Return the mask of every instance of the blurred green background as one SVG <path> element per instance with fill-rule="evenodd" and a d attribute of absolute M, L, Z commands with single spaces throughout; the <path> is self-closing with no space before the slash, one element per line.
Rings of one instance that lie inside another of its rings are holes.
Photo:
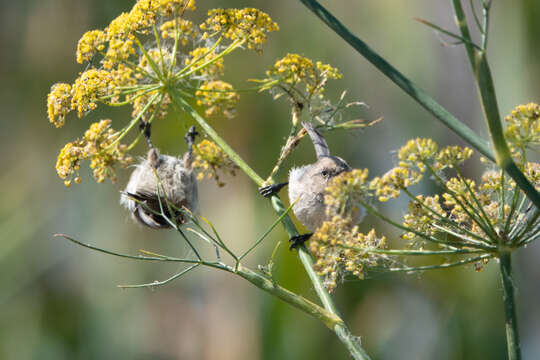
<path fill-rule="evenodd" d="M 129 110 L 100 110 L 83 119 L 69 118 L 66 126 L 57 131 L 46 118 L 46 96 L 53 82 L 71 82 L 83 68 L 75 63 L 74 54 L 78 38 L 89 29 L 103 28 L 110 20 L 133 5 L 131 0 L 25 0 L 0 2 L 1 143 L 2 147 L 0 222 L 0 359 L 348 359 L 340 342 L 323 325 L 229 274 L 206 269 L 196 270 L 177 281 L 154 290 L 120 290 L 116 285 L 162 280 L 181 269 L 176 265 L 134 262 L 103 255 L 53 237 L 56 232 L 68 233 L 81 241 L 132 254 L 141 248 L 177 256 L 188 253 L 185 246 L 173 232 L 153 231 L 135 226 L 118 203 L 120 191 L 130 172 L 121 170 L 117 184 L 97 184 L 84 169 L 82 184 L 66 189 L 54 171 L 55 159 L 62 145 L 81 135 L 91 121 L 105 117 L 112 118 L 115 129 L 129 120 Z M 492 262 L 479 274 L 470 267 L 412 275 L 372 274 L 367 280 L 345 282 L 335 292 L 336 301 L 351 328 L 374 359 L 506 359 L 502 299 L 496 264 Z M 382 116 L 385 120 L 366 132 L 352 135 L 335 132 L 327 137 L 332 150 L 355 167 L 369 167 L 372 175 L 382 174 L 396 161 L 394 151 L 412 137 L 428 135 L 443 145 L 461 142 L 322 24 L 297 1 L 198 0 L 199 15 L 214 7 L 257 7 L 266 12 L 280 25 L 282 31 L 272 34 L 262 56 L 240 51 L 228 59 L 228 78 L 240 87 L 247 78 L 261 77 L 266 68 L 289 51 L 337 66 L 345 78 L 329 85 L 328 94 L 335 99 L 346 88 L 350 99 L 363 101 L 370 106 L 351 115 L 371 121 Z M 442 46 L 436 33 L 413 20 L 416 16 L 455 30 L 450 1 L 412 0 L 357 1 L 343 0 L 322 3 L 363 39 L 461 119 L 486 137 L 486 133 L 465 53 L 460 46 Z M 540 2 L 527 1 L 493 3 L 489 54 L 502 114 L 507 114 L 517 104 L 540 100 Z M 244 95 L 236 119 L 211 122 L 259 174 L 268 174 L 288 130 L 288 103 L 263 95 Z M 212 180 L 200 183 L 202 213 L 214 222 L 224 239 L 236 250 L 244 249 L 276 219 L 268 202 L 258 197 L 255 186 L 241 173 L 219 189 Z M 524 359 L 540 359 L 540 295 L 539 244 L 534 244 L 515 255 L 515 280 Z M 317 299 L 294 253 L 281 246 L 276 263 L 277 277 L 285 286 L 312 299 Z M 164 152 L 175 154 L 186 151 L 182 138 L 183 125 L 173 116 L 154 126 L 154 141 Z M 287 237 L 279 226 L 248 261 L 251 266 L 266 263 L 274 243 Z M 302 144 L 287 166 L 313 161 L 314 155 L 309 144 Z M 361 229 L 374 227 L 392 239 L 398 235 L 368 216 Z M 383 209 L 399 220 L 407 204 L 398 200 Z M 484 168 L 475 158 L 466 169 L 469 175 L 477 178 Z M 142 143 L 135 151 L 144 154 Z"/>

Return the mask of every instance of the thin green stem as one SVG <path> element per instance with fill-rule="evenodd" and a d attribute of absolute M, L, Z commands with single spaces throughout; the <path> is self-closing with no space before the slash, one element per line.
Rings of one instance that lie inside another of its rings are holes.
<path fill-rule="evenodd" d="M 157 286 L 161 286 L 173 281 L 202 264 L 197 263 L 197 264 L 192 265 L 180 272 L 162 281 L 155 281 L 151 283 L 140 284 L 130 285 L 117 285 L 117 287 L 122 288 L 152 288 Z"/>
<path fill-rule="evenodd" d="M 479 31 L 482 32 L 483 28 L 483 27 L 479 19 L 477 14 L 475 5 L 474 4 L 474 0 L 469 0 L 469 2 L 471 9 L 472 14 Z"/>
<path fill-rule="evenodd" d="M 506 320 L 505 322 L 507 343 L 508 357 L 509 360 L 521 360 L 521 352 L 516 313 L 516 308 L 514 296 L 514 279 L 512 278 L 511 257 L 511 252 L 502 252 L 500 256 L 500 266 L 501 278 L 503 286 L 503 296 Z"/>
<path fill-rule="evenodd" d="M 288 212 L 291 210 L 295 203 L 293 203 L 277 218 L 274 222 L 263 234 L 253 245 L 242 254 L 238 257 L 237 261 L 241 260 L 246 256 L 262 242 L 275 227 L 276 225 L 280 223 L 285 216 L 287 216 Z"/>
<path fill-rule="evenodd" d="M 164 80 L 163 76 L 164 76 L 159 69 L 158 65 L 157 65 L 142 45 L 137 37 L 135 37 L 135 41 L 139 48 L 150 65 L 150 66 L 154 71 L 157 77 L 160 81 Z"/>
<path fill-rule="evenodd" d="M 473 43 L 469 40 L 463 37 L 453 33 L 435 24 L 430 22 L 423 19 L 417 18 L 416 20 L 421 23 L 425 25 L 434 29 L 435 30 L 455 39 L 459 40 L 459 42 L 467 43 L 471 46 L 480 49 L 477 45 Z"/>
<path fill-rule="evenodd" d="M 483 4 L 482 12 L 483 16 L 482 37 L 481 45 L 482 49 L 486 50 L 487 48 L 488 37 L 489 19 L 489 12 L 491 4 L 491 0 L 482 0 Z"/>
<path fill-rule="evenodd" d="M 62 237 L 76 244 L 87 248 L 92 250 L 114 256 L 136 260 L 149 261 L 175 262 L 191 264 L 197 264 L 201 262 L 199 260 L 178 258 L 155 254 L 154 256 L 130 255 L 116 252 L 97 247 L 89 244 L 84 243 L 73 238 L 65 234 L 55 234 L 54 237 Z"/>
<path fill-rule="evenodd" d="M 444 269 L 463 265 L 491 258 L 494 255 L 490 254 L 485 254 L 480 256 L 471 258 L 467 258 L 456 262 L 451 263 L 447 263 L 436 265 L 429 265 L 412 267 L 394 268 L 385 269 L 385 271 L 394 272 L 407 272 L 420 271 L 431 270 Z"/>
<path fill-rule="evenodd" d="M 358 52 L 382 72 L 386 76 L 409 95 L 430 113 L 490 160 L 494 161 L 495 157 L 487 142 L 433 99 L 431 96 L 408 79 L 364 42 L 357 37 L 336 18 L 315 0 L 299 0 L 312 11 L 335 32 L 354 48 Z"/>
<path fill-rule="evenodd" d="M 351 246 L 343 245 L 339 245 L 340 247 L 357 251 L 361 253 L 374 253 L 388 255 L 418 256 L 448 255 L 482 253 L 486 250 L 476 249 L 462 249 L 440 250 L 413 250 L 389 249 L 367 248 Z"/>

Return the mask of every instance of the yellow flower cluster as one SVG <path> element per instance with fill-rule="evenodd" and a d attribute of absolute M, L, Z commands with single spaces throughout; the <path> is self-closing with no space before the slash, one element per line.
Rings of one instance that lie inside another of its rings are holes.
<path fill-rule="evenodd" d="M 78 111 L 78 116 L 82 117 L 83 113 L 93 110 L 97 107 L 97 101 L 99 97 L 107 95 L 113 91 L 113 79 L 109 71 L 104 70 L 90 69 L 81 74 L 75 81 L 72 87 L 72 101 L 71 108 Z"/>
<path fill-rule="evenodd" d="M 194 68 L 200 67 L 200 69 L 196 72 L 205 77 L 215 77 L 222 74 L 224 69 L 223 58 L 217 58 L 218 54 L 217 54 L 209 48 L 205 47 L 200 47 L 193 50 L 189 52 L 190 58 L 185 59 L 185 65 Z"/>
<path fill-rule="evenodd" d="M 336 215 L 343 216 L 348 216 L 352 212 L 358 211 L 358 198 L 366 194 L 369 190 L 366 182 L 368 175 L 368 169 L 354 169 L 351 171 L 344 172 L 333 178 L 326 189 L 326 194 L 324 200 L 326 207 L 327 216 L 332 216 Z"/>
<path fill-rule="evenodd" d="M 175 18 L 174 20 L 170 20 L 165 22 L 160 26 L 161 36 L 164 39 L 170 38 L 174 39 L 176 35 L 176 31 L 178 31 L 179 39 L 180 43 L 185 46 L 190 39 L 194 38 L 195 34 L 196 34 L 194 26 L 192 22 L 188 20 L 179 18 Z"/>
<path fill-rule="evenodd" d="M 148 122 L 151 118 L 158 119 L 163 119 L 167 115 L 169 106 L 171 102 L 171 100 L 168 94 L 164 94 L 161 101 L 154 101 L 151 105 L 147 107 L 150 100 L 158 91 L 152 91 L 144 94 L 135 98 L 132 103 L 133 109 L 131 114 L 132 118 L 137 118 L 141 113 L 140 119 L 144 122 Z M 139 95 L 140 92 L 135 94 Z M 144 111 L 146 107 L 146 111 L 142 112 Z"/>
<path fill-rule="evenodd" d="M 59 177 L 64 180 L 65 186 L 70 186 L 73 181 L 80 183 L 80 178 L 77 173 L 80 169 L 80 162 L 85 159 L 90 159 L 90 166 L 93 170 L 93 174 L 98 182 L 103 182 L 106 178 L 110 178 L 114 182 L 116 178 L 114 166 L 118 164 L 124 167 L 128 165 L 132 160 L 130 157 L 126 157 L 126 146 L 116 142 L 118 135 L 110 126 L 112 120 L 102 120 L 99 122 L 93 123 L 85 133 L 83 138 L 67 144 L 63 148 L 58 156 L 56 168 Z"/>
<path fill-rule="evenodd" d="M 458 146 L 448 146 L 440 151 L 437 155 L 436 160 L 434 167 L 437 170 L 441 170 L 448 167 L 451 168 L 455 167 L 459 165 L 470 158 L 473 154 L 473 150 L 467 147 L 462 148 Z"/>
<path fill-rule="evenodd" d="M 319 227 L 310 240 L 309 245 L 309 250 L 316 258 L 314 267 L 316 271 L 323 279 L 325 287 L 331 292 L 336 288 L 338 282 L 348 273 L 361 279 L 363 279 L 366 268 L 378 265 L 383 261 L 384 257 L 368 250 L 384 248 L 386 241 L 385 237 L 378 237 L 373 229 L 367 234 L 360 233 L 357 226 L 351 227 L 350 218 L 339 216 L 335 216 L 330 220 L 325 222 Z"/>
<path fill-rule="evenodd" d="M 343 75 L 336 69 L 328 64 L 324 64 L 319 61 L 315 65 L 312 60 L 297 54 L 288 54 L 281 59 L 276 61 L 273 67 L 267 71 L 267 77 L 279 79 L 280 83 L 285 83 L 294 86 L 300 83 L 305 84 L 307 92 L 311 97 L 315 94 L 322 94 L 325 85 L 328 79 L 339 79 Z"/>
<path fill-rule="evenodd" d="M 249 49 L 260 51 L 262 45 L 267 39 L 266 33 L 279 30 L 279 26 L 271 19 L 269 15 L 255 8 L 247 8 L 243 9 L 213 9 L 208 12 L 208 18 L 204 23 L 200 25 L 201 30 L 206 31 L 204 37 L 213 36 L 217 33 L 221 34 L 226 38 L 232 40 L 241 40 L 246 42 Z"/>
<path fill-rule="evenodd" d="M 239 95 L 233 89 L 232 85 L 223 81 L 218 80 L 203 83 L 195 94 L 197 98 L 197 103 L 199 106 L 203 106 L 207 108 L 205 113 L 208 117 L 216 115 L 219 113 L 223 113 L 227 117 L 232 118 L 235 114 L 235 106 L 239 99 Z"/>
<path fill-rule="evenodd" d="M 438 220 L 446 218 L 447 214 L 442 208 L 440 202 L 439 195 L 429 196 L 418 195 L 414 201 L 409 202 L 408 213 L 404 215 L 404 220 L 403 225 L 418 232 L 431 236 L 440 231 L 433 225 L 437 225 L 434 219 L 438 219 Z M 401 235 L 404 240 L 412 240 L 416 238 L 416 234 L 409 232 Z"/>
<path fill-rule="evenodd" d="M 505 137 L 510 144 L 519 149 L 524 150 L 531 147 L 540 145 L 540 105 L 533 103 L 529 103 L 529 104 L 517 106 L 505 119 L 507 126 L 504 133 Z"/>
<path fill-rule="evenodd" d="M 99 52 L 104 51 L 107 38 L 105 32 L 98 30 L 93 30 L 85 33 L 78 42 L 76 54 L 76 59 L 78 63 L 82 63 L 85 61 L 89 61 Z"/>
<path fill-rule="evenodd" d="M 426 162 L 432 160 L 435 156 L 438 150 L 437 144 L 431 139 L 416 138 L 408 141 L 406 145 L 401 148 L 398 152 L 398 157 L 400 161 L 399 165 L 402 167 L 410 167 L 417 166 L 421 172 L 424 172 Z"/>
<path fill-rule="evenodd" d="M 47 99 L 49 121 L 54 124 L 57 128 L 62 127 L 65 123 L 65 116 L 71 111 L 72 91 L 71 85 L 63 83 L 58 83 L 53 85 Z"/>
<path fill-rule="evenodd" d="M 375 177 L 370 183 L 370 189 L 375 191 L 375 194 L 381 202 L 387 201 L 391 198 L 395 198 L 399 197 L 401 191 L 409 187 L 418 183 L 422 178 L 422 174 L 419 172 L 407 167 L 395 167 L 386 173 L 381 177 Z"/>
<path fill-rule="evenodd" d="M 408 168 L 417 167 L 422 174 L 427 166 L 431 166 L 434 170 L 439 171 L 448 168 L 455 167 L 471 157 L 473 153 L 472 149 L 466 147 L 464 148 L 457 146 L 449 146 L 438 151 L 438 145 L 431 139 L 427 138 L 417 138 L 408 141 L 406 145 L 401 148 L 398 152 L 399 166 Z"/>
<path fill-rule="evenodd" d="M 368 169 L 355 169 L 334 177 L 326 189 L 325 202 L 328 220 L 324 222 L 315 232 L 309 243 L 310 252 L 316 257 L 315 269 L 324 280 L 325 285 L 330 292 L 336 287 L 339 279 L 348 273 L 359 278 L 363 278 L 366 267 L 377 265 L 382 259 L 381 255 L 366 251 L 370 249 L 384 248 L 385 238 L 376 237 L 374 229 L 366 235 L 359 232 L 356 225 L 360 203 L 367 195 L 369 188 L 367 183 Z"/>
<path fill-rule="evenodd" d="M 194 151 L 196 155 L 192 166 L 198 173 L 197 177 L 199 181 L 205 178 L 214 178 L 216 181 L 219 187 L 226 185 L 220 180 L 218 173 L 219 169 L 229 173 L 234 176 L 238 168 L 235 163 L 231 161 L 229 157 L 213 142 L 205 139 L 195 146 Z"/>

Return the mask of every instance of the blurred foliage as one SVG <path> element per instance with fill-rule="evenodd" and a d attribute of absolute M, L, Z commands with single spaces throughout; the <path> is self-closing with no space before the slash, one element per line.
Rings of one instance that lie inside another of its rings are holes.
<path fill-rule="evenodd" d="M 71 76 L 85 69 L 75 63 L 76 42 L 88 29 L 101 28 L 131 5 L 132 1 L 26 0 L 0 3 L 0 74 L 3 80 L 0 99 L 2 113 L 0 140 L 4 156 L 0 185 L 4 189 L 0 210 L 0 283 L 4 284 L 0 296 L 0 359 L 94 359 L 98 358 L 159 359 L 308 359 L 347 358 L 346 352 L 332 333 L 305 315 L 226 274 L 200 270 L 156 291 L 120 290 L 114 285 L 163 279 L 178 270 L 176 265 L 168 266 L 125 261 L 84 250 L 52 236 L 56 232 L 68 233 L 83 241 L 129 253 L 142 249 L 181 255 L 187 251 L 175 234 L 148 230 L 133 225 L 118 204 L 119 191 L 127 180 L 128 170 L 118 173 L 118 185 L 102 185 L 89 181 L 78 187 L 66 189 L 56 176 L 54 166 L 59 148 L 104 115 L 98 109 L 87 122 L 71 120 L 60 134 L 47 120 L 45 102 L 52 82 L 73 80 Z M 505 359 L 505 342 L 499 281 L 492 264 L 479 274 L 470 267 L 411 276 L 373 273 L 364 281 L 351 281 L 336 290 L 336 300 L 349 324 L 375 359 Z M 411 137 L 432 137 L 443 146 L 460 142 L 349 48 L 296 1 L 198 1 L 199 8 L 256 6 L 270 15 L 282 29 L 271 36 L 263 54 L 237 53 L 226 77 L 232 80 L 261 77 L 270 64 L 291 51 L 337 66 L 345 77 L 326 91 L 337 100 L 343 87 L 370 107 L 357 109 L 357 117 L 372 120 L 382 115 L 385 119 L 366 134 L 345 135 L 337 132 L 327 138 L 332 150 L 356 168 L 368 167 L 375 176 L 393 165 L 397 147 Z M 423 0 L 400 2 L 388 0 L 373 2 L 325 1 L 325 5 L 356 33 L 473 128 L 486 135 L 465 53 L 461 47 L 441 46 L 437 36 L 412 19 L 420 17 L 454 29 L 450 4 Z M 490 55 L 502 113 L 507 114 L 516 104 L 540 100 L 540 87 L 532 74 L 540 74 L 539 52 L 536 42 L 540 34 L 538 1 L 499 2 L 493 3 Z M 213 120 L 213 125 L 260 174 L 268 174 L 288 130 L 289 106 L 284 100 L 272 101 L 270 95 L 243 95 L 236 120 Z M 226 186 L 220 189 L 210 180 L 200 184 L 201 208 L 236 249 L 242 249 L 276 219 L 267 202 L 258 197 L 255 187 L 245 177 L 225 178 Z M 540 249 L 537 244 L 519 252 L 516 262 L 517 297 L 524 358 L 540 358 L 540 325 L 538 256 Z M 297 258 L 281 244 L 275 274 L 286 287 L 316 299 Z M 179 116 L 171 116 L 154 127 L 155 142 L 167 153 L 178 154 L 185 150 Z M 251 264 L 265 263 L 276 241 L 287 239 L 280 228 L 260 248 Z M 311 161 L 315 155 L 306 141 L 287 162 L 286 167 Z M 407 209 L 404 201 L 382 209 L 397 218 Z M 125 110 L 106 113 L 109 118 L 130 118 Z M 363 230 L 380 225 L 376 219 L 367 218 Z M 478 169 L 468 168 L 467 175 L 478 176 Z M 82 171 L 81 176 L 88 180 L 91 174 Z"/>

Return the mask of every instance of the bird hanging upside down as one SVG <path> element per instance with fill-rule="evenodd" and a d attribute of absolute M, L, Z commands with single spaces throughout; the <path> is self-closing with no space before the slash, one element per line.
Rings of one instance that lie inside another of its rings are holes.
<path fill-rule="evenodd" d="M 317 157 L 317 161 L 315 163 L 291 169 L 289 173 L 289 181 L 287 182 L 269 185 L 259 189 L 259 192 L 265 197 L 269 197 L 273 195 L 286 185 L 289 185 L 289 199 L 290 203 L 296 202 L 292 208 L 293 212 L 300 222 L 302 222 L 311 233 L 294 236 L 290 239 L 291 243 L 291 249 L 303 243 L 311 237 L 313 232 L 327 219 L 326 208 L 324 201 L 325 190 L 331 180 L 336 176 L 344 172 L 352 170 L 345 160 L 339 157 L 330 155 L 330 150 L 324 138 L 311 124 L 304 122 L 302 124 L 310 137 L 314 146 Z M 361 221 L 365 212 L 362 207 L 360 210 L 354 213 L 353 223 L 357 223 Z"/>
<path fill-rule="evenodd" d="M 188 208 L 192 213 L 197 213 L 198 203 L 198 195 L 196 178 L 192 168 L 193 154 L 193 145 L 195 137 L 198 133 L 191 127 L 185 137 L 189 149 L 182 158 L 160 154 L 158 149 L 153 146 L 150 140 L 150 134 L 149 125 L 145 125 L 143 129 L 150 148 L 145 159 L 139 164 L 131 175 L 129 182 L 121 196 L 120 203 L 129 210 L 133 219 L 140 224 L 156 229 L 171 228 L 171 222 L 179 225 L 187 221 L 181 211 L 173 209 Z M 165 217 L 161 215 L 162 209 Z M 171 206 L 167 206 L 167 200 Z"/>

